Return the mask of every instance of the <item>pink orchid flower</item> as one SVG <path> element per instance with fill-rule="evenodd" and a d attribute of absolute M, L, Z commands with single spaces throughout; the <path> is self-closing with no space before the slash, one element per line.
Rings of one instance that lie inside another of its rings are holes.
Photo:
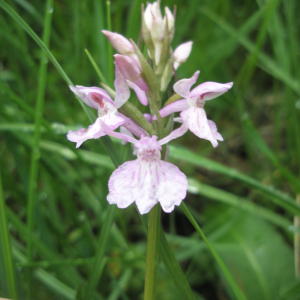
<path fill-rule="evenodd" d="M 212 121 L 207 119 L 206 113 L 204 109 L 205 101 L 213 99 L 221 95 L 229 90 L 233 86 L 233 82 L 223 84 L 214 82 L 205 82 L 190 90 L 193 84 L 195 84 L 200 73 L 198 70 L 190 79 L 183 79 L 174 84 L 173 88 L 175 92 L 184 98 L 184 99 L 171 103 L 160 110 L 160 114 L 162 118 L 167 116 L 175 112 L 181 112 L 180 115 L 183 122 L 187 124 L 189 130 L 199 137 L 210 141 L 215 148 L 218 144 L 217 140 L 223 141 L 223 137 L 217 131 L 216 124 Z M 156 116 L 152 119 L 156 120 Z"/>
<path fill-rule="evenodd" d="M 176 166 L 168 162 L 161 160 L 161 155 L 162 145 L 167 143 L 171 140 L 184 134 L 187 129 L 183 126 L 175 130 L 168 136 L 161 140 L 157 141 L 157 136 L 148 137 L 144 136 L 138 141 L 131 136 L 117 132 L 107 130 L 108 134 L 114 137 L 133 143 L 135 148 L 137 148 L 137 159 L 133 161 L 127 161 L 113 172 L 108 182 L 109 192 L 107 199 L 110 204 L 115 204 L 120 208 L 126 208 L 135 201 L 140 213 L 144 214 L 149 212 L 153 206 L 160 202 L 163 210 L 168 213 L 174 210 L 175 205 L 179 206 L 181 202 L 185 197 L 188 186 L 187 178 Z"/>
<path fill-rule="evenodd" d="M 118 112 L 118 108 L 122 106 L 130 97 L 130 92 L 126 80 L 117 67 L 116 66 L 115 72 L 116 78 L 114 83 L 116 91 L 116 96 L 114 102 L 106 91 L 98 87 L 70 86 L 70 88 L 78 98 L 82 100 L 86 104 L 92 107 L 98 111 L 98 117 L 94 124 L 90 125 L 87 130 L 83 128 L 77 131 L 70 130 L 67 135 L 67 138 L 71 141 L 76 143 L 76 148 L 80 147 L 81 144 L 88 139 L 95 139 L 107 134 L 106 129 L 114 130 L 121 125 L 135 135 L 140 137 L 146 133 L 135 123 L 130 119 Z M 103 126 L 104 123 L 107 126 Z"/>

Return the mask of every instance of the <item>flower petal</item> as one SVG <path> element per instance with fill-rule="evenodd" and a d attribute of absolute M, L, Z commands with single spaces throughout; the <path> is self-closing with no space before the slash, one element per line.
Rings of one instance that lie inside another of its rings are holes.
<path fill-rule="evenodd" d="M 167 143 L 172 140 L 177 138 L 183 135 L 187 132 L 188 128 L 188 122 L 184 122 L 180 127 L 172 131 L 168 136 L 164 138 L 159 141 L 160 145 L 166 144 Z"/>
<path fill-rule="evenodd" d="M 120 208 L 124 208 L 128 206 L 135 201 L 141 214 L 148 213 L 150 210 L 157 202 L 155 198 L 155 191 L 152 187 L 151 164 L 145 162 L 141 160 L 136 160 L 132 161 L 126 162 L 113 172 L 108 182 L 109 192 L 107 199 L 110 204 L 116 204 Z"/>
<path fill-rule="evenodd" d="M 139 100 L 144 106 L 148 105 L 148 99 L 146 93 L 141 89 L 134 83 L 128 80 L 127 79 L 127 83 L 130 88 L 134 90 Z"/>
<path fill-rule="evenodd" d="M 120 208 L 125 208 L 135 201 L 140 213 L 143 214 L 148 213 L 153 206 L 159 201 L 161 204 L 164 211 L 170 212 L 174 209 L 174 205 L 179 205 L 186 195 L 186 192 L 188 185 L 186 177 L 177 167 L 170 163 L 158 160 L 138 160 L 126 162 L 113 172 L 113 173 L 109 180 L 109 194 L 106 198 L 110 204 L 116 204 Z"/>
<path fill-rule="evenodd" d="M 96 87 L 86 87 L 77 85 L 76 87 L 70 86 L 69 86 L 72 92 L 86 104 L 98 110 L 99 110 L 103 107 L 105 100 L 109 102 L 110 104 L 114 105 L 114 104 L 109 95 L 106 91 L 100 88 Z"/>
<path fill-rule="evenodd" d="M 112 113 L 111 114 L 107 114 L 101 117 L 101 121 L 105 123 L 105 125 L 109 127 L 110 130 L 114 130 L 123 124 L 125 120 L 123 118 L 116 115 Z"/>
<path fill-rule="evenodd" d="M 175 70 L 182 64 L 186 61 L 190 54 L 192 49 L 193 42 L 191 41 L 179 45 L 176 49 L 175 49 L 173 54 L 174 60 L 174 66 Z"/>
<path fill-rule="evenodd" d="M 102 32 L 107 38 L 116 51 L 121 54 L 126 55 L 130 55 L 135 53 L 133 45 L 132 45 L 128 39 L 121 35 L 117 33 L 108 31 L 106 30 L 102 30 Z"/>
<path fill-rule="evenodd" d="M 159 178 L 159 182 L 156 194 L 157 198 L 161 205 L 163 210 L 168 213 L 174 210 L 175 205 L 179 206 L 182 200 L 186 197 L 186 193 L 188 186 L 186 175 L 179 170 L 177 166 L 165 161 L 159 161 L 158 168 L 158 174 L 160 174 Z"/>
<path fill-rule="evenodd" d="M 166 106 L 159 111 L 160 112 L 160 116 L 163 118 L 175 112 L 179 112 L 188 109 L 190 106 L 185 98 L 181 100 L 173 102 L 170 104 Z M 153 116 L 153 120 L 157 120 L 157 117 L 155 116 Z"/>
<path fill-rule="evenodd" d="M 84 128 L 81 129 L 77 131 L 75 131 L 69 130 L 67 135 L 67 139 L 72 142 L 76 142 L 76 148 L 80 147 L 83 142 L 90 138 L 88 134 L 86 129 Z"/>
<path fill-rule="evenodd" d="M 115 105 L 117 109 L 121 107 L 129 98 L 130 96 L 130 92 L 126 79 L 121 73 L 116 64 L 115 69 L 115 79 L 114 84 L 116 92 L 116 96 L 114 102 Z"/>
<path fill-rule="evenodd" d="M 143 136 L 147 135 L 147 133 L 133 121 L 129 118 L 120 113 L 118 113 L 118 117 L 119 116 L 124 119 L 124 123 L 121 125 L 124 127 L 136 136 L 140 138 Z"/>
<path fill-rule="evenodd" d="M 204 82 L 193 89 L 190 94 L 190 97 L 200 96 L 201 99 L 206 100 L 210 100 L 215 98 L 226 92 L 233 86 L 233 82 L 226 83 L 224 84 L 213 82 Z"/>
<path fill-rule="evenodd" d="M 217 126 L 216 125 L 213 121 L 209 120 L 208 119 L 208 123 L 211 130 L 212 134 L 217 140 L 224 141 L 223 137 L 221 135 L 217 130 Z"/>
<path fill-rule="evenodd" d="M 189 130 L 193 132 L 194 134 L 200 138 L 206 139 L 210 141 L 215 148 L 218 144 L 217 140 L 213 134 L 209 125 L 206 115 L 205 110 L 201 107 L 192 107 L 187 110 L 183 111 L 180 115 L 184 122 L 188 122 Z"/>
<path fill-rule="evenodd" d="M 190 94 L 190 90 L 191 88 L 196 82 L 200 73 L 200 71 L 196 71 L 191 78 L 185 79 L 180 80 L 174 84 L 173 88 L 176 93 L 185 98 L 188 98 Z"/>

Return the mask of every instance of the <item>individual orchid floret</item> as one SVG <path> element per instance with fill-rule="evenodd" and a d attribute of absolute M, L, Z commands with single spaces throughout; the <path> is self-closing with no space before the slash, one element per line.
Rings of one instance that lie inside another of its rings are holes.
<path fill-rule="evenodd" d="M 120 208 L 126 208 L 135 201 L 140 213 L 144 214 L 149 212 L 153 206 L 159 202 L 165 212 L 170 212 L 174 210 L 175 205 L 179 206 L 182 200 L 185 198 L 188 185 L 186 176 L 174 165 L 168 162 L 161 160 L 161 146 L 170 140 L 183 134 L 186 130 L 183 125 L 173 132 L 167 137 L 157 142 L 157 136 L 148 137 L 144 136 L 139 141 L 126 134 L 115 132 L 109 132 L 108 134 L 126 141 L 132 142 L 137 150 L 137 160 L 126 162 L 113 172 L 108 182 L 109 192 L 107 199 L 110 204 L 115 204 Z"/>
<path fill-rule="evenodd" d="M 178 46 L 175 50 L 173 54 L 174 60 L 174 68 L 176 71 L 178 67 L 186 61 L 190 54 L 192 49 L 193 42 L 191 41 L 189 41 Z"/>
<path fill-rule="evenodd" d="M 172 103 L 160 110 L 160 114 L 162 118 L 167 116 L 175 112 L 181 112 L 180 115 L 184 123 L 186 123 L 190 131 L 199 137 L 210 141 L 215 148 L 218 144 L 217 140 L 223 140 L 222 136 L 217 132 L 217 128 L 214 122 L 208 120 L 204 109 L 205 101 L 213 99 L 221 95 L 229 90 L 233 86 L 233 82 L 226 83 L 224 84 L 212 82 L 206 82 L 199 85 L 190 91 L 191 87 L 195 84 L 199 75 L 200 71 L 196 71 L 191 78 L 178 81 L 173 87 L 175 92 L 184 98 L 186 98 Z M 155 115 L 152 119 L 156 119 Z"/>
<path fill-rule="evenodd" d="M 118 68 L 123 76 L 128 80 L 132 82 L 136 85 L 142 90 L 146 92 L 148 89 L 148 87 L 144 80 L 142 79 L 141 74 L 141 70 L 137 63 L 131 58 L 127 56 L 123 55 L 116 54 L 114 55 L 115 61 L 115 63 Z"/>
<path fill-rule="evenodd" d="M 119 113 L 117 109 L 123 105 L 130 97 L 130 92 L 126 80 L 117 67 L 116 66 L 115 73 L 116 78 L 114 84 L 115 84 L 116 94 L 115 101 L 113 101 L 105 90 L 97 87 L 70 86 L 70 88 L 75 94 L 79 98 L 86 104 L 92 107 L 98 111 L 98 117 L 94 124 L 90 125 L 87 130 L 83 128 L 78 131 L 69 130 L 67 137 L 71 142 L 76 142 L 76 148 L 78 148 L 85 140 L 98 138 L 107 134 L 107 128 L 112 131 L 122 125 L 132 133 L 139 137 L 145 134 L 143 130 L 134 122 L 123 114 Z"/>

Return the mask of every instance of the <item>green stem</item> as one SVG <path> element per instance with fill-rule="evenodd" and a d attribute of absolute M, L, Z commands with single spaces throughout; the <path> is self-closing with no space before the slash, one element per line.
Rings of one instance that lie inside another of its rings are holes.
<path fill-rule="evenodd" d="M 47 66 L 48 60 L 44 52 L 41 55 L 38 82 L 39 80 L 37 99 L 35 113 L 35 124 L 34 139 L 32 147 L 30 173 L 28 196 L 27 215 L 28 229 L 31 233 L 34 228 L 34 220 L 35 202 L 37 183 L 38 171 L 39 165 L 40 149 L 39 145 L 40 141 L 42 118 L 43 116 L 44 98 L 46 84 L 46 80 Z M 46 4 L 46 9 L 44 26 L 43 39 L 44 44 L 47 46 L 49 45 L 51 25 L 53 0 L 48 0 Z M 27 246 L 27 258 L 30 263 L 33 258 L 33 246 L 32 239 L 28 237 Z M 28 280 L 28 299 L 32 299 L 32 273 L 29 269 L 27 280 Z"/>
<path fill-rule="evenodd" d="M 160 229 L 160 222 L 161 208 L 158 202 L 151 210 L 149 214 L 148 223 L 147 251 L 146 260 L 146 270 L 145 281 L 144 296 L 144 300 L 156 300 L 156 286 L 157 268 L 159 257 L 159 251 Z"/>
<path fill-rule="evenodd" d="M 4 273 L 7 280 L 8 296 L 12 299 L 18 299 L 16 284 L 16 279 L 13 259 L 12 256 L 12 251 L 8 226 L 5 209 L 5 202 L 2 190 L 2 186 L 1 171 L 0 174 L 0 240 L 2 245 L 2 249 L 4 265 L 4 270 L 0 271 Z"/>

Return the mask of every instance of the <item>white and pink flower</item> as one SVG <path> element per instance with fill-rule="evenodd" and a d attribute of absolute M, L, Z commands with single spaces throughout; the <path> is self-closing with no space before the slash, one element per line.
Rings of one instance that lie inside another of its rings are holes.
<path fill-rule="evenodd" d="M 153 206 L 159 202 L 163 210 L 168 213 L 174 210 L 175 205 L 179 206 L 182 200 L 186 197 L 186 193 L 188 186 L 187 178 L 176 166 L 171 163 L 161 160 L 161 155 L 162 145 L 167 143 L 171 140 L 185 133 L 187 129 L 182 126 L 174 131 L 164 139 L 157 141 L 157 136 L 148 137 L 144 136 L 138 141 L 131 136 L 113 131 L 111 132 L 107 129 L 109 135 L 133 143 L 135 148 L 137 148 L 137 159 L 133 161 L 127 161 L 113 172 L 108 182 L 109 192 L 107 199 L 110 204 L 115 204 L 120 208 L 126 208 L 135 201 L 140 213 L 144 214 L 149 212 Z"/>
<path fill-rule="evenodd" d="M 221 95 L 229 90 L 233 86 L 233 82 L 223 84 L 214 82 L 205 82 L 190 90 L 193 84 L 195 84 L 200 73 L 198 70 L 191 78 L 179 80 L 173 87 L 175 92 L 184 98 L 184 99 L 171 103 L 160 110 L 160 114 L 162 118 L 167 116 L 175 112 L 181 112 L 180 115 L 184 124 L 186 123 L 190 131 L 200 138 L 210 140 L 214 148 L 218 145 L 217 140 L 223 141 L 223 137 L 217 132 L 216 124 L 212 121 L 207 119 L 206 113 L 204 109 L 205 101 L 213 99 Z M 155 121 L 156 117 L 153 118 Z"/>
<path fill-rule="evenodd" d="M 86 104 L 92 107 L 98 111 L 98 117 L 94 124 L 90 125 L 87 129 L 82 129 L 75 131 L 70 130 L 67 135 L 67 138 L 71 141 L 76 143 L 76 148 L 80 147 L 81 144 L 88 139 L 95 139 L 107 134 L 106 128 L 113 131 L 121 125 L 135 135 L 140 137 L 146 133 L 134 122 L 116 110 L 123 105 L 130 97 L 130 91 L 126 80 L 117 67 L 115 69 L 115 74 L 116 78 L 114 84 L 115 84 L 116 94 L 114 102 L 110 97 L 109 94 L 104 90 L 98 87 L 70 86 L 70 88 L 78 98 L 82 100 Z M 104 123 L 107 127 L 103 126 Z"/>

